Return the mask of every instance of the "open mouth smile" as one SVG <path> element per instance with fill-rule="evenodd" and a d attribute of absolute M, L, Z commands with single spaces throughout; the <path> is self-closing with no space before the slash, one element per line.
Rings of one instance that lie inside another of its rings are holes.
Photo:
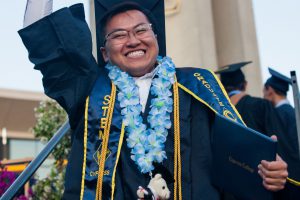
<path fill-rule="evenodd" d="M 127 53 L 125 56 L 129 58 L 138 58 L 144 56 L 146 52 L 143 50 L 135 50 L 137 51 L 132 51 Z"/>

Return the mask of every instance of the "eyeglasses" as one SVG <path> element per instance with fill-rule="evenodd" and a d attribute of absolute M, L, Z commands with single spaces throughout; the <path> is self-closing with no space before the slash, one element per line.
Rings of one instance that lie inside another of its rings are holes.
<path fill-rule="evenodd" d="M 113 45 L 122 44 L 126 43 L 130 37 L 130 31 L 134 36 L 134 37 L 138 39 L 142 39 L 153 35 L 152 26 L 152 24 L 142 24 L 138 25 L 130 30 L 119 29 L 107 34 L 105 37 L 104 43 L 105 45 L 106 41 L 110 40 Z"/>

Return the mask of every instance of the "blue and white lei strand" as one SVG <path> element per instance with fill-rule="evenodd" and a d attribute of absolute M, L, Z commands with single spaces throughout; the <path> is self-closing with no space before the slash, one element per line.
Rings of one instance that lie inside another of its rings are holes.
<path fill-rule="evenodd" d="M 119 90 L 118 95 L 118 99 L 120 103 L 120 107 L 122 108 L 121 113 L 123 117 L 123 123 L 125 126 L 125 130 L 127 134 L 127 145 L 131 150 L 131 159 L 137 164 L 139 169 L 142 173 L 146 173 L 150 172 L 154 169 L 153 162 L 161 163 L 165 159 L 167 158 L 164 144 L 168 134 L 168 130 L 171 126 L 171 122 L 170 115 L 173 109 L 173 102 L 171 88 L 174 81 L 175 71 L 175 67 L 172 61 L 169 57 L 163 57 L 165 58 L 158 57 L 157 74 L 158 77 L 153 79 L 150 93 L 156 97 L 151 100 L 151 109 L 147 119 L 150 125 L 149 130 L 143 122 L 141 115 L 142 109 L 139 99 L 139 90 L 133 78 L 128 73 L 124 72 L 117 67 L 107 63 L 106 67 L 109 71 L 109 77 L 117 87 Z"/>

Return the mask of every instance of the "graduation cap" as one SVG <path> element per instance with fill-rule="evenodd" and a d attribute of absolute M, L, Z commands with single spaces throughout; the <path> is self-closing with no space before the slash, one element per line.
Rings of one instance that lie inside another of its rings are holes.
<path fill-rule="evenodd" d="M 245 81 L 245 77 L 241 69 L 241 68 L 250 63 L 252 63 L 252 61 L 247 61 L 245 62 L 241 62 L 227 65 L 220 68 L 219 70 L 215 71 L 216 74 L 220 74 L 220 78 L 222 83 L 225 87 L 230 86 L 234 87 L 237 86 Z"/>
<path fill-rule="evenodd" d="M 164 1 L 162 0 L 104 0 L 94 0 L 95 7 L 96 29 L 97 47 L 98 55 L 97 53 L 98 59 L 98 63 L 100 67 L 104 66 L 105 62 L 102 57 L 100 49 L 103 45 L 103 40 L 101 31 L 104 27 L 106 25 L 102 23 L 103 18 L 107 16 L 117 8 L 129 6 L 130 8 L 134 4 L 136 4 L 145 11 L 149 11 L 150 19 L 149 19 L 153 26 L 155 34 L 156 33 L 159 46 L 159 55 L 164 56 L 166 55 L 166 50 L 165 27 L 164 3 Z"/>
<path fill-rule="evenodd" d="M 269 72 L 271 75 L 271 77 L 266 81 L 265 86 L 270 86 L 274 89 L 286 95 L 286 94 L 289 89 L 289 84 L 292 84 L 291 79 L 276 71 L 270 68 L 268 68 Z"/>

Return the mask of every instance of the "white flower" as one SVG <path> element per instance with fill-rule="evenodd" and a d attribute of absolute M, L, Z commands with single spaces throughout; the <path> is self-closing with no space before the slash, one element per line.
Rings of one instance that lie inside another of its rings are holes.
<path fill-rule="evenodd" d="M 44 189 L 46 193 L 50 193 L 51 191 L 51 187 L 47 185 L 44 187 Z"/>

